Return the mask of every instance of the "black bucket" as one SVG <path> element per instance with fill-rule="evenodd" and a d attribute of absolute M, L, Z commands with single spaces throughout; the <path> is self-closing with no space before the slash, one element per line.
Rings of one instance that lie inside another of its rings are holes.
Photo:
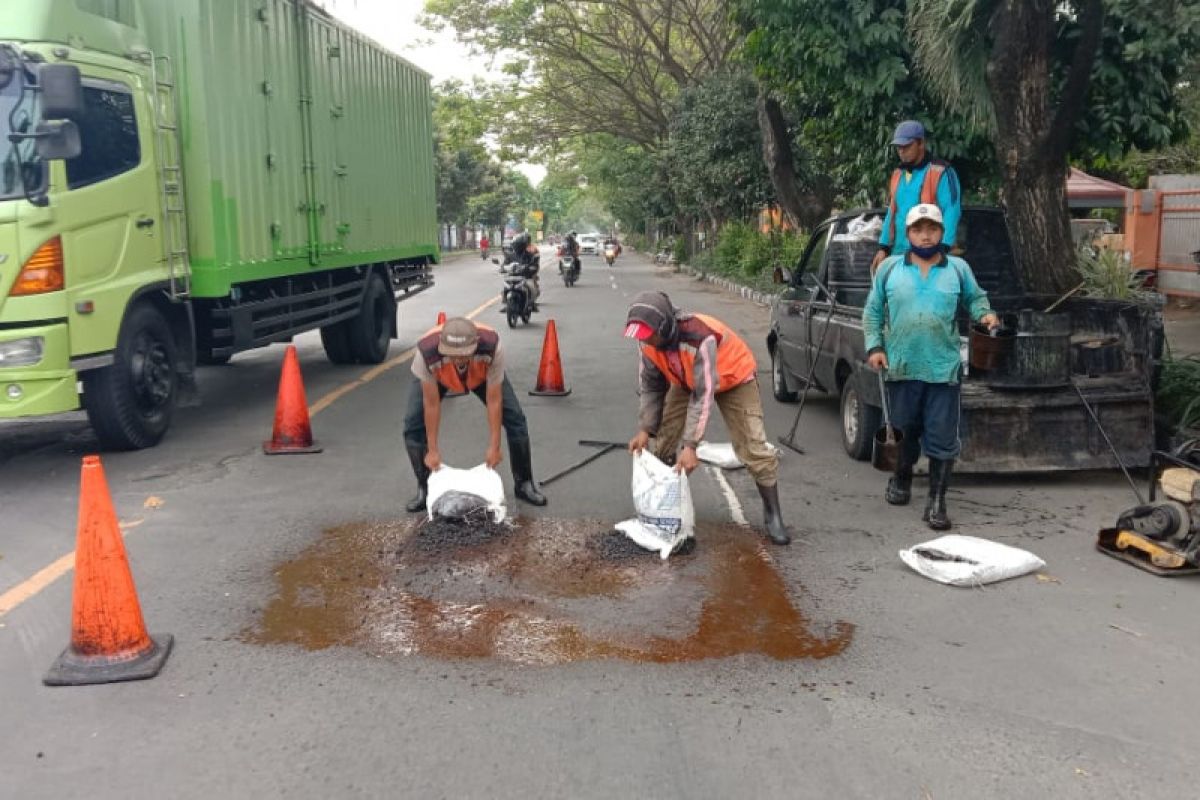
<path fill-rule="evenodd" d="M 896 429 L 886 423 L 875 432 L 872 451 L 872 465 L 878 470 L 888 472 L 894 472 L 898 466 L 904 438 L 903 430 Z"/>

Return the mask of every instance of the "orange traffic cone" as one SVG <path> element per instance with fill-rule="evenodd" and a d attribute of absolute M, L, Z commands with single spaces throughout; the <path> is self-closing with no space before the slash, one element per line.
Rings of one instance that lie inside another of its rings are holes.
<path fill-rule="evenodd" d="M 278 392 L 272 439 L 262 445 L 265 454 L 319 453 L 323 449 L 314 444 L 307 403 L 295 346 L 289 345 L 286 351 Z"/>
<path fill-rule="evenodd" d="M 439 326 L 444 325 L 447 319 L 446 313 L 444 311 L 440 311 L 437 316 L 437 320 L 436 324 Z"/>
<path fill-rule="evenodd" d="M 111 500 L 100 458 L 96 456 L 85 456 L 82 465 L 72 610 L 72 632 L 70 644 L 42 679 L 49 686 L 85 685 L 152 678 L 161 670 L 173 645 L 173 636 L 147 634 L 116 515 Z"/>
<path fill-rule="evenodd" d="M 559 351 L 555 322 L 552 318 L 548 323 L 544 340 L 536 387 L 530 394 L 537 396 L 564 396 L 569 395 L 571 390 L 565 387 Z"/>

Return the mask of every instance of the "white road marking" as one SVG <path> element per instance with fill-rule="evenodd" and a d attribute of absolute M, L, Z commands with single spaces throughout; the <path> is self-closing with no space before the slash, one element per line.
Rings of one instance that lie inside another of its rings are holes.
<path fill-rule="evenodd" d="M 741 504 L 734 490 L 725 477 L 722 470 L 718 467 L 710 465 L 705 469 L 716 481 L 724 496 L 733 522 L 740 525 L 749 525 Z"/>

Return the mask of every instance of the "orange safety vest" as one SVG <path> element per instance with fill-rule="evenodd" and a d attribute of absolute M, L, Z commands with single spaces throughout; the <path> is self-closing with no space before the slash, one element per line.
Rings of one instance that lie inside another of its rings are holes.
<path fill-rule="evenodd" d="M 462 393 L 472 391 L 486 382 L 487 374 L 499 344 L 499 337 L 495 330 L 487 326 L 476 323 L 479 335 L 477 351 L 472 355 L 466 370 L 465 375 L 461 375 L 457 367 L 446 357 L 439 353 L 438 345 L 443 325 L 437 325 L 422 336 L 417 345 L 418 353 L 437 382 L 451 392 Z"/>
<path fill-rule="evenodd" d="M 742 339 L 726 325 L 715 318 L 700 314 L 693 314 L 677 322 L 679 333 L 678 349 L 664 350 L 643 344 L 640 350 L 659 370 L 671 384 L 692 390 L 695 360 L 702 342 L 710 336 L 715 336 L 717 341 L 717 366 L 718 384 L 714 393 L 727 391 L 748 382 L 756 376 L 757 370 L 756 362 L 750 349 Z M 670 356 L 677 353 L 679 357 L 673 361 Z"/>
<path fill-rule="evenodd" d="M 920 204 L 926 204 L 937 205 L 937 191 L 938 185 L 946 170 L 943 164 L 930 163 L 924 174 L 920 192 Z M 890 189 L 889 206 L 891 214 L 891 240 L 893 247 L 897 240 L 896 236 L 897 214 L 896 195 L 902 175 L 902 169 L 895 169 L 892 174 L 890 181 Z"/>

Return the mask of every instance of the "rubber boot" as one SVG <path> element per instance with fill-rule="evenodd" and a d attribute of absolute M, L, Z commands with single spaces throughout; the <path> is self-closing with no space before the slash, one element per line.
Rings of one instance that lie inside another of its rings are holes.
<path fill-rule="evenodd" d="M 790 543 L 791 539 L 782 518 L 777 485 L 768 487 L 757 483 L 757 487 L 763 502 L 764 516 L 764 525 L 767 536 L 775 545 L 786 545 Z"/>
<path fill-rule="evenodd" d="M 409 445 L 407 450 L 418 484 L 418 493 L 406 504 L 406 510 L 411 513 L 418 513 L 426 511 L 428 487 L 429 470 L 425 463 L 427 451 L 425 447 L 416 447 Z"/>
<path fill-rule="evenodd" d="M 516 442 L 510 439 L 508 443 L 510 456 L 512 460 L 512 471 L 514 482 L 514 492 L 518 498 L 536 506 L 547 506 L 547 499 L 541 492 L 533 476 L 531 457 L 531 442 L 527 440 Z"/>
<path fill-rule="evenodd" d="M 947 460 L 930 458 L 930 482 L 929 493 L 923 518 L 931 529 L 937 531 L 945 531 L 951 528 L 952 524 L 947 514 L 945 497 L 954 463 L 953 459 Z"/>
<path fill-rule="evenodd" d="M 896 470 L 893 476 L 889 480 L 884 500 L 893 505 L 907 505 L 911 499 L 911 489 L 914 466 L 919 461 L 921 453 L 919 437 L 907 430 L 900 451 Z"/>

